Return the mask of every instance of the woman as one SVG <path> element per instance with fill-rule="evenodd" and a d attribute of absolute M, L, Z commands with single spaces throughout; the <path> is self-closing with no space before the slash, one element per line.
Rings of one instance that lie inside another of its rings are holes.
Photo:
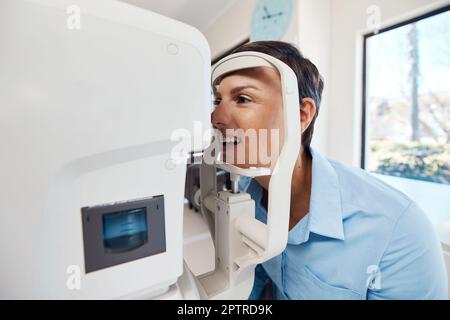
<path fill-rule="evenodd" d="M 287 43 L 272 41 L 247 43 L 233 52 L 256 51 L 270 55 L 282 61 L 292 68 L 298 79 L 300 118 L 302 133 L 302 145 L 292 177 L 289 231 L 287 248 L 280 255 L 256 267 L 255 282 L 250 298 L 256 299 L 271 293 L 271 297 L 279 299 L 447 299 L 447 277 L 439 244 L 432 226 L 420 208 L 410 199 L 362 170 L 328 160 L 310 147 L 315 122 L 319 110 L 324 84 L 317 68 L 294 47 Z M 230 129 L 250 130 L 283 130 L 283 121 L 280 77 L 276 70 L 266 67 L 241 70 L 225 75 L 215 87 L 215 109 L 212 114 L 213 127 L 221 131 L 224 137 L 230 138 Z M 240 188 L 251 194 L 256 204 L 256 215 L 259 220 L 267 222 L 267 193 L 270 176 L 241 180 Z M 254 151 L 249 150 L 248 144 L 241 143 L 236 137 L 224 141 L 224 154 L 238 154 L 239 147 L 248 160 Z M 237 163 L 242 167 L 249 167 L 249 162 Z M 279 146 L 284 143 L 281 135 Z"/>

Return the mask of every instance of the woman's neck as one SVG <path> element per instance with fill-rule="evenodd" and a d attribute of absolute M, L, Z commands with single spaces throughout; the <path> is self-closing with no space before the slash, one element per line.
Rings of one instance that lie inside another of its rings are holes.
<path fill-rule="evenodd" d="M 297 159 L 294 169 L 291 182 L 291 198 L 289 228 L 289 230 L 293 228 L 309 211 L 312 180 L 312 157 L 302 149 Z M 256 181 L 263 187 L 266 198 L 268 200 L 268 188 L 270 180 L 270 176 L 264 176 L 262 177 L 255 177 Z"/>

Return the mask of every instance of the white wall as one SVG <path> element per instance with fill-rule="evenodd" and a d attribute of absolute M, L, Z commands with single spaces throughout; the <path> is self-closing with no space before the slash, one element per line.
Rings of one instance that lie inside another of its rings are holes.
<path fill-rule="evenodd" d="M 332 72 L 330 56 L 331 49 L 330 45 L 331 31 L 331 14 L 332 0 L 298 0 L 297 21 L 297 31 L 298 33 L 297 44 L 304 55 L 308 58 L 316 65 L 324 79 L 325 84 L 318 116 L 315 125 L 312 143 L 312 147 L 327 155 L 328 147 L 328 130 L 329 116 L 332 105 L 330 98 L 330 88 L 331 72 Z"/>
<path fill-rule="evenodd" d="M 250 36 L 250 27 L 252 14 L 258 0 L 242 0 L 236 2 L 221 16 L 217 18 L 215 22 L 211 24 L 204 34 L 210 43 L 212 57 L 214 58 L 243 41 Z M 296 13 L 294 13 L 293 22 L 290 26 L 283 40 L 289 42 L 294 42 L 297 35 L 297 18 Z"/>
<path fill-rule="evenodd" d="M 211 54 L 213 59 L 224 52 L 235 46 L 249 37 L 250 24 L 252 11 L 257 1 L 255 0 L 248 0 L 242 1 L 243 0 L 237 2 L 226 11 L 222 16 L 218 17 L 216 21 L 210 25 L 208 29 L 204 33 L 211 47 Z"/>

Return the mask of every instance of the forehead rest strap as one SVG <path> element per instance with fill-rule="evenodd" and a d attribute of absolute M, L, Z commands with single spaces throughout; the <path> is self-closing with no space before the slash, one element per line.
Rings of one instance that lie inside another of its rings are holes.
<path fill-rule="evenodd" d="M 213 68 L 212 75 L 212 84 L 213 86 L 217 84 L 216 82 L 221 80 L 221 78 L 225 75 L 235 71 L 249 68 L 262 67 L 267 67 L 276 68 L 273 64 L 261 57 L 249 54 L 247 51 L 242 53 L 234 54 L 229 56 L 218 62 L 218 64 Z"/>

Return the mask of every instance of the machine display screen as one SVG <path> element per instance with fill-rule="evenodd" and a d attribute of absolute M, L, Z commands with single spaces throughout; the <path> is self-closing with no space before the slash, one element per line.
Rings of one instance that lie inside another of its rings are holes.
<path fill-rule="evenodd" d="M 85 272 L 88 273 L 161 253 L 166 251 L 164 195 L 155 195 L 150 197 L 100 204 L 93 206 L 86 206 L 81 208 L 85 265 Z"/>
<path fill-rule="evenodd" d="M 111 253 L 127 251 L 143 245 L 147 242 L 148 236 L 147 213 L 147 209 L 146 207 L 104 214 L 102 218 L 103 222 L 103 243 L 105 252 Z"/>

